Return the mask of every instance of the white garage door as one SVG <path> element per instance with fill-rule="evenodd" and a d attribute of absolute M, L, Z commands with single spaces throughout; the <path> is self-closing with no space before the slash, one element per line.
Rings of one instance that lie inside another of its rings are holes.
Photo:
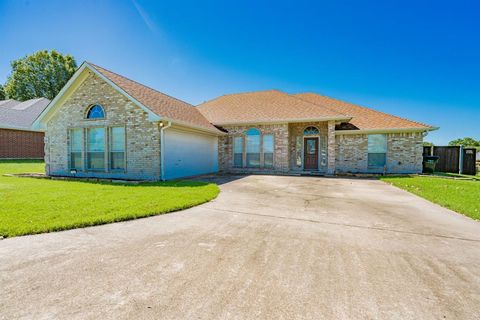
<path fill-rule="evenodd" d="M 218 171 L 218 137 L 212 136 L 170 128 L 165 130 L 165 159 L 165 179 L 172 179 L 210 173 Z"/>

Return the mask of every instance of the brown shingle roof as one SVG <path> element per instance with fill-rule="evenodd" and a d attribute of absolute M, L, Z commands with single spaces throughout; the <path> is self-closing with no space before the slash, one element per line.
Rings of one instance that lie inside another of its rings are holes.
<path fill-rule="evenodd" d="M 314 93 L 300 93 L 293 96 L 332 110 L 347 114 L 353 117 L 349 123 L 352 125 L 351 129 L 369 130 L 386 129 L 432 129 L 433 127 L 425 124 L 409 120 L 357 105 Z"/>
<path fill-rule="evenodd" d="M 217 125 L 248 123 L 253 123 L 291 121 L 302 121 L 327 119 L 348 119 L 349 117 L 343 113 L 328 109 L 295 97 L 280 91 L 275 90 L 254 92 L 224 95 L 209 101 L 202 103 L 198 107 L 202 114 L 213 123 Z"/>
<path fill-rule="evenodd" d="M 214 132 L 221 133 L 218 129 L 211 124 L 194 106 L 148 87 L 110 71 L 91 63 L 87 63 L 101 74 L 117 85 L 132 97 L 156 114 L 160 117 L 179 123 L 207 129 Z"/>

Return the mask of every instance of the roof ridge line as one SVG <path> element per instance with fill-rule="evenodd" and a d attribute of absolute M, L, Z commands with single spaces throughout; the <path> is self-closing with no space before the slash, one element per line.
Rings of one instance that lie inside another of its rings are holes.
<path fill-rule="evenodd" d="M 133 82 L 139 85 L 149 89 L 163 95 L 180 102 L 185 103 L 193 107 L 195 107 L 195 106 L 183 100 L 177 98 L 153 88 L 147 85 L 141 83 L 137 81 L 124 76 L 119 74 L 115 72 L 98 65 L 86 61 L 86 63 L 94 67 L 94 68 L 97 67 L 107 71 L 116 75 L 123 78 Z M 109 79 L 113 82 L 116 82 L 111 79 Z"/>
<path fill-rule="evenodd" d="M 308 103 L 312 104 L 316 106 L 320 106 L 328 110 L 339 114 L 342 115 L 354 118 L 355 117 L 344 113 L 337 110 L 332 109 L 326 106 L 320 105 L 320 104 L 309 101 L 306 100 L 300 97 L 295 96 L 295 94 L 290 94 L 290 96 Z"/>
<path fill-rule="evenodd" d="M 312 94 L 320 96 L 326 98 L 338 101 L 338 102 L 345 103 L 357 108 L 361 108 L 376 112 L 399 119 L 406 121 L 415 123 L 422 126 L 429 127 L 433 128 L 435 126 L 428 125 L 424 123 L 418 121 L 412 120 L 405 118 L 392 114 L 381 111 L 378 110 L 373 108 L 364 106 L 332 97 L 317 93 L 313 92 L 304 92 L 298 94 Z"/>
<path fill-rule="evenodd" d="M 236 93 L 229 93 L 220 95 L 213 98 L 209 100 L 203 102 L 195 106 L 196 107 L 201 107 L 201 105 L 215 101 L 223 97 L 238 95 L 250 94 L 264 92 L 276 91 L 284 94 L 289 95 L 289 94 L 281 90 L 277 89 L 270 89 L 266 90 L 248 91 Z"/>
<path fill-rule="evenodd" d="M 184 123 L 188 126 L 197 127 L 216 133 L 220 132 L 210 121 L 210 120 L 193 105 L 189 103 L 159 91 L 153 88 L 114 72 L 92 63 L 85 61 L 84 64 L 95 73 L 103 77 L 121 90 L 131 99 L 133 99 L 144 108 L 157 116 L 167 119 L 170 112 L 170 118 L 174 120 L 172 121 L 180 124 Z M 155 103 L 162 103 L 170 108 L 170 109 L 175 108 L 183 115 L 178 118 L 174 115 L 171 114 L 171 110 L 167 112 L 164 110 L 159 113 L 157 106 L 155 108 Z M 153 107 L 148 103 L 146 103 L 142 100 L 149 97 L 153 99 Z M 136 93 L 127 92 L 130 89 L 124 89 L 128 86 L 132 87 L 131 91 L 139 91 Z"/>
<path fill-rule="evenodd" d="M 224 94 L 223 96 L 232 95 L 250 94 L 254 93 L 269 92 L 275 91 L 278 92 L 286 94 L 288 94 L 283 91 L 278 89 L 267 89 L 263 90 L 260 90 L 239 92 L 235 93 Z"/>

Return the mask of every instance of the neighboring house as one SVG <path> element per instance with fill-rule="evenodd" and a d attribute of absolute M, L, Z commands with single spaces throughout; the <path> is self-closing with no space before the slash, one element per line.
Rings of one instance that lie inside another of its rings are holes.
<path fill-rule="evenodd" d="M 38 98 L 22 102 L 13 100 L 6 100 L 0 101 L 0 159 L 42 159 L 44 156 L 44 132 L 32 129 L 32 125 L 35 120 L 44 110 L 50 101 L 45 98 Z"/>
<path fill-rule="evenodd" d="M 276 90 L 225 95 L 195 107 L 95 65 L 85 62 L 37 120 L 34 127 L 46 130 L 46 170 L 49 175 L 133 179 L 165 180 L 214 172 L 253 173 L 309 173 L 314 172 L 330 174 L 351 172 L 362 173 L 414 173 L 422 171 L 422 144 L 425 133 L 436 128 L 330 98 L 311 93 L 291 95 Z"/>

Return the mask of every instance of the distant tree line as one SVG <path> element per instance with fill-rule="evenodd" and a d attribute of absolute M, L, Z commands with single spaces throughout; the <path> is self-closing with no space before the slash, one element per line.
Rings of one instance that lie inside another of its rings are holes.
<path fill-rule="evenodd" d="M 72 55 L 64 55 L 54 50 L 42 50 L 32 54 L 11 62 L 11 66 L 12 70 L 5 84 L 0 86 L 0 100 L 8 99 L 12 99 L 20 101 L 43 97 L 50 99 L 54 98 L 74 73 L 77 68 L 77 64 Z"/>
<path fill-rule="evenodd" d="M 480 141 L 470 137 L 464 137 L 466 138 L 461 138 L 453 140 L 448 143 L 449 146 L 463 146 L 466 148 L 474 148 L 478 150 L 476 151 L 480 151 Z M 434 144 L 430 142 L 429 142 L 424 141 L 423 144 L 425 146 L 433 146 Z"/>
<path fill-rule="evenodd" d="M 449 142 L 450 147 L 451 146 L 462 145 L 467 148 L 474 148 L 478 151 L 480 151 L 480 140 L 476 140 L 473 138 L 469 137 L 465 137 L 465 138 L 456 139 Z"/>

